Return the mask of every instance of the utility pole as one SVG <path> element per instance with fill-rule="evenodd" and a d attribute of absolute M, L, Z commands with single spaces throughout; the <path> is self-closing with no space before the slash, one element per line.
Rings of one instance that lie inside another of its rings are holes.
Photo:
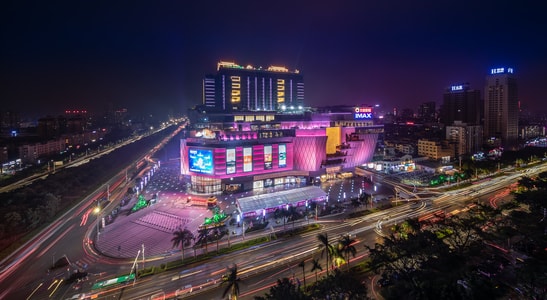
<path fill-rule="evenodd" d="M 144 242 L 142 245 L 142 268 L 144 271 L 145 267 L 145 256 L 144 251 L 145 247 L 144 246 Z"/>
<path fill-rule="evenodd" d="M 131 266 L 131 271 L 129 275 L 131 276 L 131 274 L 135 273 L 135 275 L 133 285 L 136 281 L 137 275 L 137 261 L 140 254 L 141 250 L 138 250 L 138 252 L 133 263 L 132 268 Z"/>

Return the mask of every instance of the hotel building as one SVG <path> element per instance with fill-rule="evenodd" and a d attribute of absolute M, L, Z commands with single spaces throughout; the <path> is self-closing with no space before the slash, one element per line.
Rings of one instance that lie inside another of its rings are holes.
<path fill-rule="evenodd" d="M 286 67 L 272 66 L 266 68 L 256 67 L 249 65 L 244 67 L 232 62 L 221 62 L 217 63 L 217 72 L 213 75 L 207 75 L 203 81 L 203 105 L 210 110 L 230 112 L 239 111 L 275 111 L 285 108 L 295 108 L 302 107 L 304 102 L 304 86 L 303 77 L 298 70 L 290 71 Z"/>
<path fill-rule="evenodd" d="M 485 138 L 494 146 L 501 146 L 509 150 L 514 150 L 518 149 L 518 129 L 519 109 L 517 87 L 517 81 L 515 77 L 513 68 L 494 68 L 486 78 L 484 113 L 485 111 L 484 130 Z"/>
<path fill-rule="evenodd" d="M 447 89 L 443 96 L 443 103 L 441 107 L 440 118 L 441 116 L 441 123 L 447 125 L 451 125 L 458 121 L 472 125 L 478 125 L 481 121 L 481 112 L 483 107 L 479 90 L 470 89 L 469 84 L 461 84 L 453 85 Z"/>

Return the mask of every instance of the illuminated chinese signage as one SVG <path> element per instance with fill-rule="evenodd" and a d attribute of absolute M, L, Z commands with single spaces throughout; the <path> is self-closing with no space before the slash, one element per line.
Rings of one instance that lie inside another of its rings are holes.
<path fill-rule="evenodd" d="M 279 168 L 286 167 L 287 162 L 286 159 L 286 145 L 284 144 L 280 144 L 279 147 Z"/>
<path fill-rule="evenodd" d="M 451 91 L 459 91 L 463 90 L 463 85 L 454 85 L 451 87 Z"/>
<path fill-rule="evenodd" d="M 510 73 L 512 74 L 513 72 L 513 68 L 495 68 L 491 69 L 491 74 L 497 74 Z"/>
<path fill-rule="evenodd" d="M 252 171 L 252 148 L 248 147 L 244 148 L 243 149 L 243 170 L 244 172 L 248 172 Z"/>
<path fill-rule="evenodd" d="M 228 174 L 232 174 L 236 173 L 236 153 L 235 149 L 227 149 L 226 152 L 226 173 Z"/>
<path fill-rule="evenodd" d="M 188 153 L 189 157 L 189 170 L 193 172 L 209 174 L 213 174 L 213 155 L 211 150 L 197 149 L 190 149 Z"/>
<path fill-rule="evenodd" d="M 272 169 L 272 147 L 271 145 L 268 145 L 264 146 L 264 169 Z"/>
<path fill-rule="evenodd" d="M 354 111 L 354 119 L 358 120 L 363 119 L 372 119 L 373 117 L 372 111 L 372 107 L 356 107 Z"/>

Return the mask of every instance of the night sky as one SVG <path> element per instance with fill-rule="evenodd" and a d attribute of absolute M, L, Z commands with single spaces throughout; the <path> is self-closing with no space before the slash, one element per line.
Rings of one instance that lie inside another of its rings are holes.
<path fill-rule="evenodd" d="M 379 104 L 386 112 L 394 107 L 416 109 L 421 102 L 434 101 L 440 105 L 444 89 L 453 84 L 469 82 L 471 88 L 483 90 L 486 76 L 492 67 L 513 67 L 519 83 L 519 96 L 523 106 L 535 110 L 547 108 L 544 87 L 547 83 L 547 9 L 544 1 L 300 1 L 76 1 L 17 1 L 2 1 L 0 8 L 0 109 L 43 114 L 60 114 L 66 109 L 86 109 L 92 112 L 105 112 L 109 105 L 115 108 L 126 107 L 131 112 L 166 116 L 168 112 L 185 112 L 187 108 L 201 102 L 202 78 L 207 74 L 215 72 L 218 60 L 233 61 L 242 65 L 267 66 L 276 65 L 299 70 L 304 74 L 306 106 L 318 106 L 337 104 Z"/>

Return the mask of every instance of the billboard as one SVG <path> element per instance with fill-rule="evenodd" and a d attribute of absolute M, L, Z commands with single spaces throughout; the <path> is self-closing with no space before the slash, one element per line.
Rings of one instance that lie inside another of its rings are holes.
<path fill-rule="evenodd" d="M 196 173 L 213 174 L 213 155 L 211 150 L 199 149 L 189 149 L 188 155 L 189 157 L 189 170 Z"/>
<path fill-rule="evenodd" d="M 248 172 L 252 171 L 253 167 L 252 166 L 252 148 L 250 147 L 246 147 L 244 148 L 243 149 L 243 172 Z"/>
<path fill-rule="evenodd" d="M 235 149 L 227 149 L 226 152 L 226 174 L 232 174 L 236 173 L 236 153 Z"/>
<path fill-rule="evenodd" d="M 287 163 L 286 158 L 286 145 L 284 144 L 279 144 L 279 165 L 277 166 L 281 167 L 279 168 L 286 167 Z"/>
<path fill-rule="evenodd" d="M 264 148 L 264 169 L 272 169 L 272 146 L 270 145 L 265 145 Z"/>
<path fill-rule="evenodd" d="M 367 119 L 371 119 L 373 118 L 373 114 L 372 107 L 355 107 L 354 112 L 354 119 L 356 120 Z"/>

